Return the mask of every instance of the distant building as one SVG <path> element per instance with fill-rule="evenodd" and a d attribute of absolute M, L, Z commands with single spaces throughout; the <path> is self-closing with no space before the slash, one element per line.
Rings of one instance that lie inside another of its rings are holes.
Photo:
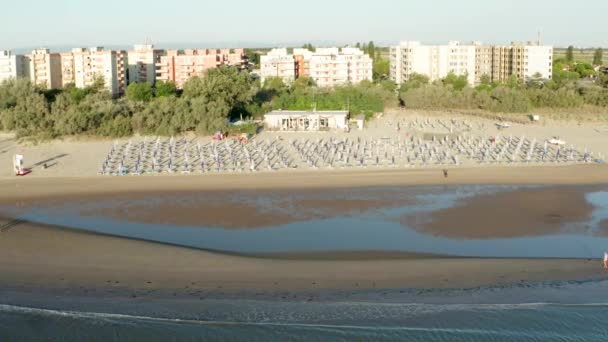
<path fill-rule="evenodd" d="M 299 77 L 307 76 L 313 79 L 319 87 L 330 87 L 350 83 L 355 84 L 365 80 L 372 80 L 373 61 L 370 57 L 358 48 L 318 48 L 314 51 L 303 49 L 294 49 L 292 54 L 288 54 L 286 49 L 273 49 L 266 55 L 261 57 L 261 76 L 263 81 L 270 77 L 279 77 L 288 83 Z"/>
<path fill-rule="evenodd" d="M 264 115 L 264 122 L 267 129 L 281 131 L 318 131 L 343 130 L 348 127 L 348 121 L 349 111 L 279 111 L 270 112 Z"/>
<path fill-rule="evenodd" d="M 390 73 L 391 79 L 400 84 L 408 80 L 411 75 L 415 73 L 428 76 L 432 82 L 444 78 L 450 73 L 460 76 L 466 76 L 470 84 L 475 83 L 476 49 L 474 45 L 464 45 L 456 41 L 452 41 L 445 45 L 423 45 L 419 42 L 415 41 L 406 41 L 395 47 L 392 47 L 390 51 L 391 67 Z"/>
<path fill-rule="evenodd" d="M 508 46 L 486 45 L 476 42 L 466 45 L 453 41 L 445 45 L 423 45 L 419 42 L 407 41 L 391 48 L 390 53 L 391 65 L 390 75 L 392 80 L 399 84 L 408 80 L 411 75 L 415 73 L 428 76 L 432 82 L 444 78 L 450 73 L 460 76 L 466 76 L 469 84 L 474 85 L 479 84 L 484 75 L 492 81 L 504 81 L 513 76 L 523 80 L 531 78 L 538 74 L 544 79 L 550 79 L 552 75 L 552 63 L 553 47 L 532 42 L 524 43 L 513 43 Z"/>
<path fill-rule="evenodd" d="M 18 78 L 27 76 L 27 71 L 26 60 L 23 55 L 17 55 L 8 50 L 0 50 L 0 82 L 5 81 L 3 80 Z"/>
<path fill-rule="evenodd" d="M 142 45 L 135 45 L 133 50 L 127 52 L 128 67 L 128 83 L 142 83 L 147 82 L 154 86 L 156 78 L 156 66 L 160 61 L 161 56 L 165 54 L 164 50 L 154 48 L 154 45 L 148 44 Z"/>
<path fill-rule="evenodd" d="M 202 76 L 206 70 L 224 65 L 234 66 L 240 68 L 246 68 L 248 64 L 248 59 L 243 49 L 224 49 L 220 50 L 212 49 L 189 49 L 185 50 L 168 50 L 164 55 L 160 57 L 160 61 L 156 65 L 156 80 L 174 82 L 178 88 L 182 88 L 188 79 L 195 76 Z"/>
<path fill-rule="evenodd" d="M 106 89 L 115 96 L 124 94 L 127 86 L 127 55 L 126 51 L 120 50 L 106 50 L 102 47 L 93 47 L 91 48 L 75 48 L 70 52 L 61 54 L 61 64 L 62 86 L 72 83 L 79 88 L 84 88 L 93 85 L 97 77 L 102 77 L 104 81 Z"/>
<path fill-rule="evenodd" d="M 51 53 L 49 49 L 39 49 L 32 51 L 32 53 L 25 56 L 26 73 L 29 77 L 33 84 L 44 87 L 47 89 L 57 89 L 62 87 L 61 62 L 61 57 L 59 53 Z"/>
<path fill-rule="evenodd" d="M 267 78 L 275 77 L 280 78 L 286 82 L 289 83 L 296 79 L 296 66 L 293 54 L 288 54 L 287 49 L 283 48 L 279 49 L 273 49 L 267 54 L 260 57 L 260 65 L 261 69 L 260 76 L 263 83 Z M 302 70 L 304 70 L 304 64 L 303 66 L 304 57 L 302 54 L 300 57 L 302 65 Z"/>

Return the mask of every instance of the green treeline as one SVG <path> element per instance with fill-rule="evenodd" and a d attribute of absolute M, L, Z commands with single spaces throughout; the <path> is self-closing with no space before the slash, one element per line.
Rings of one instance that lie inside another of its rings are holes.
<path fill-rule="evenodd" d="M 399 105 L 414 109 L 444 110 L 449 109 L 472 110 L 507 113 L 526 113 L 539 108 L 581 108 L 598 107 L 603 113 L 608 107 L 608 75 L 589 73 L 593 68 L 585 64 L 556 61 L 553 80 L 534 78 L 523 84 L 514 77 L 502 83 L 493 83 L 485 76 L 477 87 L 468 86 L 466 77 L 450 74 L 444 79 L 432 82 L 424 75 L 413 75 L 402 86 L 381 78 L 373 82 L 366 81 L 356 85 L 345 85 L 327 89 L 316 87 L 312 79 L 303 77 L 288 85 L 278 78 L 267 79 L 263 85 L 248 72 L 229 67 L 210 69 L 201 77 L 193 77 L 178 91 L 173 83 L 157 82 L 154 87 L 146 83 L 133 83 L 127 88 L 125 96 L 115 99 L 105 90 L 103 79 L 97 79 L 93 86 L 81 90 L 72 85 L 60 90 L 41 90 L 25 79 L 7 80 L 0 84 L 0 130 L 16 132 L 19 137 L 51 138 L 69 135 L 89 135 L 115 137 L 128 136 L 136 133 L 148 135 L 174 135 L 190 131 L 205 135 L 229 127 L 229 122 L 243 118 L 262 118 L 265 113 L 272 110 L 348 110 L 353 114 L 371 115 Z"/>
<path fill-rule="evenodd" d="M 489 82 L 486 77 L 479 86 L 474 88 L 467 85 L 466 77 L 451 75 L 438 82 L 430 83 L 427 77 L 422 75 L 412 75 L 409 81 L 400 86 L 399 99 L 402 105 L 414 109 L 472 109 L 485 111 L 509 113 L 526 113 L 534 109 L 545 108 L 577 108 L 585 105 L 604 107 L 608 107 L 608 90 L 605 83 L 597 82 L 598 83 L 581 84 L 571 79 L 562 79 L 555 81 L 546 81 L 538 79 L 533 79 L 526 83 L 519 82 L 516 78 L 512 78 L 506 82 L 502 83 Z"/>
<path fill-rule="evenodd" d="M 191 78 L 179 92 L 173 83 L 157 82 L 154 88 L 147 83 L 133 83 L 127 88 L 125 96 L 114 100 L 105 89 L 103 79 L 98 79 L 93 86 L 82 89 L 70 85 L 60 90 L 46 90 L 37 88 L 25 79 L 7 80 L 0 84 L 0 130 L 13 131 L 20 137 L 51 138 L 78 134 L 114 137 L 128 136 L 136 133 L 150 135 L 173 135 L 190 131 L 205 135 L 229 127 L 229 121 L 241 118 L 260 118 L 268 111 L 275 109 L 327 110 L 332 109 L 350 109 L 352 113 L 364 113 L 380 112 L 384 110 L 385 97 L 394 96 L 371 82 L 355 86 L 345 86 L 332 89 L 318 89 L 310 79 L 299 79 L 290 86 L 285 86 L 281 80 L 271 80 L 262 87 L 259 81 L 246 72 L 230 67 L 222 67 L 208 70 L 203 76 Z"/>

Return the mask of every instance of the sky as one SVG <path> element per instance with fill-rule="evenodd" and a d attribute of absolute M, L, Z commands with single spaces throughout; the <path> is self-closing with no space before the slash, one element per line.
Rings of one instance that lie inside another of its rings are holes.
<path fill-rule="evenodd" d="M 573 45 L 579 47 L 608 46 L 608 22 L 605 18 L 608 8 L 608 0 L 589 0 L 578 3 L 560 0 L 307 0 L 298 1 L 274 0 L 107 0 L 94 1 L 73 0 L 30 0 L 26 1 L 13 1 L 0 12 L 0 49 L 14 49 L 30 47 L 79 46 L 127 46 L 150 39 L 159 47 L 178 45 L 185 47 L 220 47 L 287 46 L 310 42 L 317 45 L 344 44 L 372 40 L 382 45 L 393 45 L 402 40 L 417 40 L 426 43 L 442 43 L 452 40 L 507 44 L 513 41 L 537 40 L 538 30 L 542 31 L 543 42 L 557 46 Z"/>

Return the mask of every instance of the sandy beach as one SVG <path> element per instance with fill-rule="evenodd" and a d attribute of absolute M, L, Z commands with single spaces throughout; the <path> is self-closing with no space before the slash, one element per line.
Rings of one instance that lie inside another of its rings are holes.
<path fill-rule="evenodd" d="M 538 189 L 528 189 L 515 192 L 478 196 L 453 207 L 436 212 L 431 215 L 419 215 L 407 217 L 404 222 L 422 232 L 438 236 L 461 239 L 484 239 L 507 238 L 553 234 L 562 232 L 564 223 L 575 223 L 589 219 L 594 209 L 592 205 L 585 200 L 586 189 L 582 187 L 561 188 L 550 187 Z M 580 230 L 584 231 L 586 226 L 580 226 Z"/>
<path fill-rule="evenodd" d="M 331 189 L 354 190 L 367 188 L 433 185 L 578 185 L 571 190 L 554 191 L 551 187 L 520 192 L 478 196 L 427 217 L 408 218 L 408 225 L 425 234 L 460 239 L 485 239 L 552 234 L 559 231 L 561 223 L 588 219 L 593 208 L 585 202 L 580 185 L 608 185 L 608 166 L 603 164 L 571 165 L 567 164 L 502 166 L 472 164 L 449 168 L 449 178 L 437 167 L 402 169 L 379 168 L 206 174 L 200 175 L 124 176 L 97 176 L 97 170 L 112 141 L 58 141 L 36 145 L 17 143 L 11 136 L 3 135 L 0 139 L 0 163 L 10 165 L 10 157 L 15 153 L 25 153 L 27 166 L 35 171 L 26 177 L 14 178 L 8 165 L 0 171 L 0 215 L 4 215 L 1 205 L 24 209 L 72 201 L 120 201 L 122 206 L 89 213 L 106 217 L 149 223 L 184 225 L 198 224 L 227 229 L 254 228 L 279 225 L 313 218 L 322 219 L 409 204 L 410 199 L 397 193 L 369 198 L 325 196 Z M 11 286 L 41 285 L 60 288 L 187 289 L 185 288 L 238 290 L 295 291 L 334 289 L 413 288 L 457 288 L 526 282 L 601 278 L 606 276 L 599 266 L 599 260 L 513 259 L 486 259 L 454 258 L 425 254 L 388 252 L 292 253 L 260 255 L 234 255 L 101 235 L 19 221 L 7 217 L 0 222 L 0 285 Z M 592 124 L 546 123 L 541 125 L 514 125 L 509 134 L 535 136 L 543 138 L 559 135 L 578 145 L 603 153 L 608 153 L 605 130 Z M 160 206 L 138 205 L 142 198 L 169 198 L 185 193 L 202 194 L 208 199 L 204 204 L 167 201 Z M 250 195 L 274 193 L 277 201 L 267 203 L 265 209 L 248 202 L 234 202 L 231 196 L 239 192 L 246 192 Z M 386 136 L 393 132 L 385 120 L 372 123 L 362 135 Z M 469 134 L 496 135 L 498 131 L 489 120 L 484 131 Z M 260 138 L 274 139 L 274 134 L 264 133 Z M 608 230 L 606 220 L 597 236 Z M 45 162 L 52 166 L 47 169 L 41 167 Z M 309 195 L 300 197 L 296 194 L 305 192 Z"/>
<path fill-rule="evenodd" d="M 525 282 L 599 278 L 607 276 L 599 267 L 599 260 L 515 259 L 483 259 L 455 258 L 407 253 L 337 253 L 277 255 L 232 255 L 93 234 L 4 219 L 0 242 L 0 277 L 2 285 L 43 285 L 53 287 L 99 287 L 183 289 L 187 286 L 203 289 L 286 291 L 337 289 L 410 288 L 456 288 Z M 0 203 L 27 207 L 31 205 L 83 199 L 91 201 L 104 198 L 156 196 L 186 192 L 206 192 L 218 194 L 220 199 L 232 190 L 256 192 L 290 188 L 294 184 L 300 184 L 312 193 L 333 187 L 344 188 L 368 186 L 440 184 L 603 184 L 608 182 L 608 169 L 603 166 L 571 166 L 573 167 L 500 169 L 480 168 L 458 170 L 445 180 L 434 170 L 368 172 L 326 172 L 286 174 L 279 177 L 269 174 L 217 176 L 40 178 L 0 181 L 4 190 L 0 196 Z M 550 188 L 528 190 L 528 200 L 519 203 L 509 193 L 477 198 L 456 208 L 438 212 L 436 222 L 419 228 L 429 233 L 464 238 L 510 237 L 521 233 L 531 225 L 538 225 L 538 231 L 526 231 L 525 234 L 548 233 L 557 226 L 558 218 L 536 217 L 535 213 L 554 210 L 561 211 L 564 220 L 574 220 L 589 215 L 590 209 L 581 199 L 581 190 L 554 192 Z M 237 227 L 244 222 L 236 218 L 230 204 L 220 202 L 201 212 L 220 222 L 232 222 Z M 386 204 L 360 202 L 330 207 L 342 214 Z M 263 218 L 249 217 L 254 226 L 294 220 L 281 214 Z M 505 231 L 505 225 L 495 223 L 503 220 L 514 220 L 523 230 Z M 148 217 L 148 221 L 171 213 L 172 208 L 164 208 Z M 471 210 L 484 207 L 485 215 L 471 217 Z M 459 229 L 453 234 L 442 229 L 448 222 Z M 526 208 L 516 219 L 515 212 Z M 407 203 L 407 198 L 399 198 L 400 203 Z M 303 207 L 312 205 L 303 201 Z"/>
<path fill-rule="evenodd" d="M 104 236 L 24 223 L 14 226 L 7 232 L 3 232 L 0 247 L 3 257 L 0 263 L 1 284 L 17 286 L 40 285 L 61 288 L 77 288 L 170 289 L 232 290 L 301 291 L 332 289 L 348 290 L 382 288 L 464 288 L 498 284 L 509 284 L 523 282 L 599 278 L 607 276 L 599 267 L 599 260 L 546 260 L 456 259 L 409 255 L 392 255 L 364 260 L 334 260 L 330 254 L 320 260 L 260 258 L 221 254 L 132 240 Z"/>

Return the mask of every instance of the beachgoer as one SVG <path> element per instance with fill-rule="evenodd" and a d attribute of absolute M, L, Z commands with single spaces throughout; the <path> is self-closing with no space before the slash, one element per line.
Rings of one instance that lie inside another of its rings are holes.
<path fill-rule="evenodd" d="M 445 169 L 443 171 L 444 178 L 448 178 L 448 171 L 449 170 Z"/>
<path fill-rule="evenodd" d="M 604 255 L 603 265 L 605 270 L 608 270 L 608 252 L 605 252 Z"/>

